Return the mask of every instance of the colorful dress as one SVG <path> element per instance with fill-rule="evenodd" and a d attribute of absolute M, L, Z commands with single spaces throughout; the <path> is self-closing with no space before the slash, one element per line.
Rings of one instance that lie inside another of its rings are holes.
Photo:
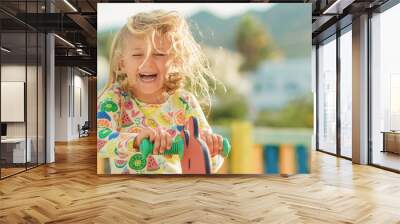
<path fill-rule="evenodd" d="M 196 117 L 199 122 L 199 129 L 206 131 L 212 131 L 199 104 L 194 95 L 184 90 L 179 90 L 169 97 L 167 101 L 161 104 L 151 104 L 145 103 L 137 99 L 129 92 L 125 92 L 116 83 L 103 92 L 98 98 L 97 119 L 98 137 L 97 146 L 99 159 L 108 158 L 110 174 L 178 174 L 182 173 L 179 156 L 177 155 L 166 156 L 160 155 L 151 155 L 146 159 L 142 157 L 138 150 L 133 147 L 134 140 L 142 128 L 147 127 L 156 128 L 158 127 L 168 132 L 173 138 L 179 134 L 187 120 L 192 116 Z M 224 160 L 222 156 L 218 155 L 211 158 L 212 164 L 212 173 L 217 172 Z"/>

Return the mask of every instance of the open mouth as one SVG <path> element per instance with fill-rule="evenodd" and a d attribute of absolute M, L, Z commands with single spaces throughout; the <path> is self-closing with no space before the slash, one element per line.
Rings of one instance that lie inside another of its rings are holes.
<path fill-rule="evenodd" d="M 157 75 L 159 74 L 155 73 L 139 73 L 139 79 L 144 82 L 151 82 L 157 79 Z"/>

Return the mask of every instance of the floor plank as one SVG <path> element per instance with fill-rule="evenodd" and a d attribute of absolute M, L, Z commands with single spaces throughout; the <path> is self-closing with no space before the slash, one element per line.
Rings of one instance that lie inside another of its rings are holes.
<path fill-rule="evenodd" d="M 390 152 L 383 152 L 376 150 L 375 150 L 373 154 L 373 163 L 379 165 L 393 169 L 398 170 L 400 170 L 400 154 L 398 154 Z"/>
<path fill-rule="evenodd" d="M 215 177 L 173 177 L 102 176 L 96 175 L 96 140 L 94 136 L 65 144 L 56 144 L 56 163 L 42 166 L 0 181 L 0 223 L 180 223 L 358 223 L 400 223 L 400 175 L 369 166 L 353 165 L 350 161 L 336 158 L 332 156 L 317 152 L 312 152 L 312 175 L 297 175 L 286 178 L 275 176 L 247 175 Z"/>

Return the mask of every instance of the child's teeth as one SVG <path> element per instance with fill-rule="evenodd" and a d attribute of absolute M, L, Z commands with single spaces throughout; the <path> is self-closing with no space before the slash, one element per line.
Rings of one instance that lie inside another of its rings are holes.
<path fill-rule="evenodd" d="M 154 81 L 156 79 L 157 75 L 158 74 L 145 74 L 141 73 L 140 75 L 140 79 L 143 81 L 147 82 Z"/>

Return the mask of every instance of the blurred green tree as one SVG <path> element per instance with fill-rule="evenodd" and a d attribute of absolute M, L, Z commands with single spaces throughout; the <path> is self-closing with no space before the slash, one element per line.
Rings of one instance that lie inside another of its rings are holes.
<path fill-rule="evenodd" d="M 272 41 L 266 29 L 255 17 L 248 15 L 244 16 L 239 24 L 236 35 L 236 46 L 238 51 L 243 55 L 245 59 L 243 63 L 240 68 L 240 71 L 247 71 L 256 69 L 260 63 L 262 61 L 272 56 L 274 50 Z"/>
<path fill-rule="evenodd" d="M 233 88 L 227 87 L 226 93 L 222 88 L 220 89 L 217 88 L 215 92 L 216 98 L 216 103 L 213 103 L 211 110 L 211 112 L 208 117 L 209 121 L 213 124 L 224 125 L 229 124 L 234 120 L 241 120 L 246 119 L 248 112 L 248 103 L 246 97 L 234 90 Z"/>
<path fill-rule="evenodd" d="M 313 98 L 311 94 L 307 95 L 293 100 L 280 110 L 266 110 L 259 112 L 255 122 L 257 126 L 282 127 L 296 127 L 313 128 Z"/>
<path fill-rule="evenodd" d="M 103 56 L 108 59 L 109 55 L 109 52 L 111 47 L 112 41 L 117 32 L 117 30 L 106 30 L 108 31 L 104 31 L 98 34 L 98 49 L 99 55 Z"/>

